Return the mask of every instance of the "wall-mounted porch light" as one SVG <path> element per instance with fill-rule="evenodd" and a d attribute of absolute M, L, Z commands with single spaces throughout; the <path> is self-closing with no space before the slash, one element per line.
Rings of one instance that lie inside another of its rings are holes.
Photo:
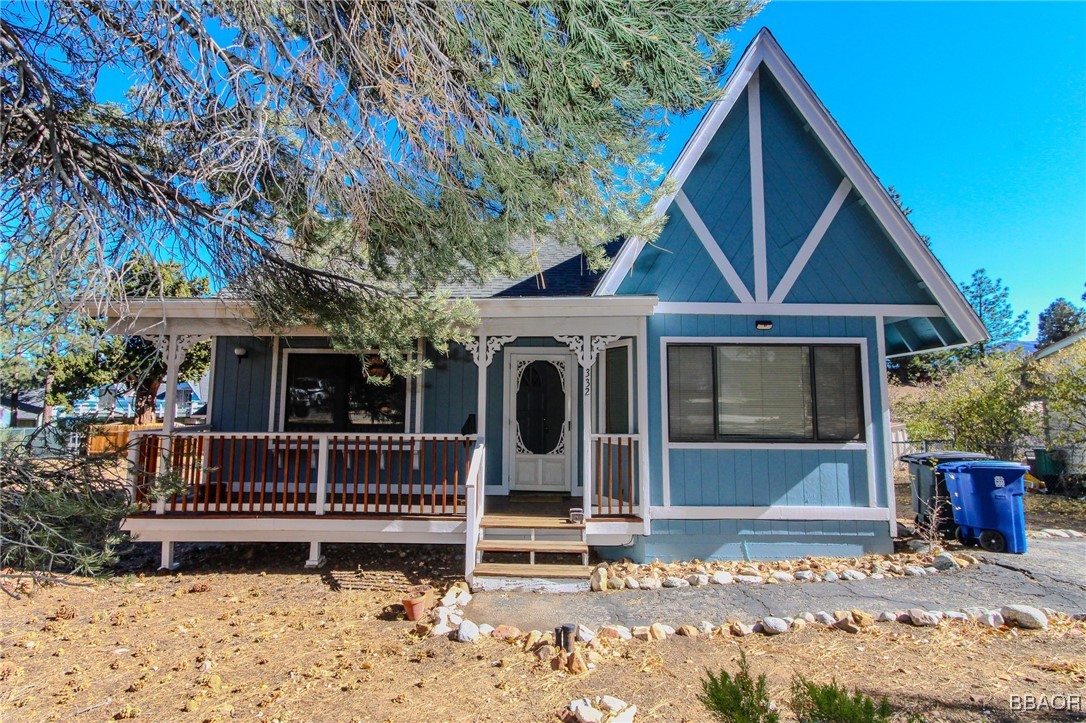
<path fill-rule="evenodd" d="M 237 358 L 239 365 L 242 359 L 247 358 L 248 354 L 248 349 L 242 346 L 238 346 L 233 349 L 234 354 Z"/>
<path fill-rule="evenodd" d="M 772 330 L 773 326 L 773 320 L 755 320 L 755 326 L 756 330 L 765 331 Z"/>

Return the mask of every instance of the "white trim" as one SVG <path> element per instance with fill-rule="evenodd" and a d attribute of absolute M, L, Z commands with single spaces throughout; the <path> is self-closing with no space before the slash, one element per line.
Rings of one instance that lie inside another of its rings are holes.
<path fill-rule="evenodd" d="M 649 419 L 648 344 L 647 317 L 641 317 L 637 339 L 637 425 L 639 464 L 640 477 L 639 482 L 639 506 L 644 525 L 643 534 L 647 535 L 651 534 L 651 522 L 648 514 L 651 490 L 651 463 L 649 445 Z"/>
<path fill-rule="evenodd" d="M 610 350 L 625 347 L 627 351 L 627 378 L 628 382 L 627 397 L 627 416 L 629 429 L 625 432 L 615 432 L 614 434 L 626 434 L 631 432 L 635 424 L 634 407 L 634 382 L 633 339 L 625 338 L 608 344 L 599 354 L 594 368 L 595 376 L 592 387 L 596 417 L 596 428 L 603 434 L 612 434 L 606 431 L 606 385 L 607 381 L 606 366 L 606 353 Z"/>
<path fill-rule="evenodd" d="M 879 388 L 881 400 L 880 408 L 883 428 L 882 440 L 883 448 L 882 454 L 888 505 L 890 534 L 892 538 L 897 536 L 896 521 L 897 516 L 896 507 L 896 493 L 893 469 L 893 449 L 891 435 L 891 416 L 888 393 L 888 382 L 886 368 L 886 347 L 884 321 L 883 317 L 876 317 L 877 328 L 876 353 L 878 357 L 878 367 L 880 374 L 880 383 Z"/>
<path fill-rule="evenodd" d="M 662 336 L 660 340 L 661 428 L 660 443 L 664 498 L 662 508 L 648 508 L 649 510 L 671 508 L 670 452 L 674 449 L 715 449 L 719 450 L 740 449 L 818 450 L 865 450 L 869 501 L 869 507 L 876 505 L 875 490 L 876 486 L 871 395 L 869 372 L 870 358 L 867 337 L 752 337 Z M 748 442 L 672 442 L 669 438 L 668 391 L 667 387 L 668 373 L 667 350 L 669 344 L 739 344 L 842 345 L 859 346 L 861 355 L 861 369 L 865 423 L 865 439 L 861 442 Z"/>
<path fill-rule="evenodd" d="M 279 417 L 276 430 L 269 430 L 275 432 L 285 432 L 286 408 L 286 386 L 289 373 L 289 355 L 316 354 L 371 355 L 379 355 L 380 351 L 374 350 L 355 351 L 326 348 L 293 348 L 287 347 L 282 349 L 283 360 L 279 399 Z M 408 435 L 412 431 L 410 425 L 411 416 L 410 409 L 411 394 L 410 377 L 408 377 L 405 389 L 405 416 L 403 433 Z M 336 432 L 321 433 L 317 432 L 304 432 L 308 434 L 336 434 Z M 399 434 L 399 432 L 387 432 L 384 434 Z M 338 434 L 344 434 L 349 432 L 338 432 Z"/>
<path fill-rule="evenodd" d="M 277 334 L 272 340 L 271 350 L 272 358 L 272 368 L 271 373 L 270 388 L 272 396 L 269 402 L 267 431 L 271 432 L 276 431 L 275 414 L 276 416 L 276 408 L 274 396 L 277 385 L 279 381 L 278 377 L 280 366 L 280 338 Z M 280 410 L 280 418 L 282 418 L 282 410 Z M 284 376 L 284 385 L 285 383 L 285 374 Z"/>
<path fill-rule="evenodd" d="M 867 450 L 870 445 L 864 442 L 797 442 L 793 441 L 771 442 L 710 442 L 668 442 L 669 449 L 682 450 L 725 450 L 748 449 L 793 450 L 813 450 L 854 451 Z"/>
<path fill-rule="evenodd" d="M 943 312 L 939 306 L 931 305 L 853 304 L 792 303 L 786 304 L 767 303 L 763 304 L 746 304 L 730 302 L 660 302 L 655 309 L 655 314 L 748 315 L 763 314 L 769 316 L 852 316 L 867 317 L 875 315 L 910 317 L 943 317 Z"/>
<path fill-rule="evenodd" d="M 681 506 L 677 507 L 649 507 L 652 518 L 664 519 L 706 520 L 711 519 L 767 520 L 776 520 L 883 521 L 889 520 L 889 510 L 885 508 L 853 507 L 777 506 Z"/>
<path fill-rule="evenodd" d="M 805 267 L 828 229 L 846 200 L 852 188 L 852 184 L 847 177 L 842 180 L 783 276 L 769 300 L 772 303 L 782 303 Z"/>
<path fill-rule="evenodd" d="M 983 325 L 956 285 L 896 205 L 839 126 L 767 29 L 763 29 L 748 46 L 724 88 L 723 99 L 713 104 L 669 174 L 674 180 L 677 189 L 681 187 L 745 86 L 762 63 L 772 74 L 813 132 L 868 205 L 873 213 L 968 344 L 982 341 L 988 338 Z M 594 292 L 594 296 L 607 296 L 615 293 L 624 276 L 630 272 L 645 241 L 633 237 L 625 243 Z M 674 196 L 664 196 L 656 206 L 656 215 L 664 215 Z"/>
<path fill-rule="evenodd" d="M 218 352 L 218 337 L 211 337 L 210 360 L 210 365 L 208 375 L 208 381 L 207 398 L 205 401 L 205 424 L 210 426 L 212 422 L 213 403 L 215 394 L 214 386 Z"/>
<path fill-rule="evenodd" d="M 322 518 L 312 515 L 307 517 L 227 517 L 213 518 L 129 517 L 123 523 L 121 528 L 142 541 L 258 542 L 294 541 L 299 542 L 350 542 L 439 544 L 443 543 L 463 545 L 466 526 L 465 519 L 442 519 L 438 520 Z"/>
<path fill-rule="evenodd" d="M 703 221 L 685 194 L 680 189 L 674 200 L 722 275 L 737 297 L 743 302 L 754 303 L 754 299 L 740 277 Z"/>
<path fill-rule="evenodd" d="M 567 468 L 568 494 L 575 497 L 583 493 L 584 487 L 574 472 L 579 449 L 577 420 L 578 410 L 573 400 L 581 394 L 581 386 L 574 381 L 584 375 L 573 373 L 574 368 L 579 368 L 577 357 L 564 346 L 546 347 L 516 347 L 505 347 L 503 360 L 502 421 L 502 465 L 501 485 L 485 487 L 487 494 L 508 494 L 513 489 L 511 483 L 513 474 L 512 463 L 516 446 L 512 438 L 512 429 L 515 422 L 515 386 L 513 382 L 514 358 L 519 357 L 538 359 L 552 357 L 562 357 L 566 362 L 565 386 L 566 390 L 567 439 L 568 449 L 566 462 Z"/>
<path fill-rule="evenodd" d="M 760 94 L 759 70 L 755 70 L 747 86 L 751 193 L 753 252 L 753 262 L 755 281 L 755 297 L 758 302 L 766 302 L 768 295 L 766 230 L 762 136 L 761 127 Z"/>
<path fill-rule="evenodd" d="M 417 375 L 416 396 L 415 402 L 416 408 L 416 418 L 414 432 L 421 434 L 423 431 L 424 387 L 424 376 L 425 372 L 424 370 Z M 418 359 L 425 359 L 425 340 L 421 336 L 417 341 L 417 351 Z"/>
<path fill-rule="evenodd" d="M 1043 359 L 1068 347 L 1079 341 L 1086 339 L 1086 329 L 1083 329 L 1043 348 L 1036 351 L 1033 356 L 1034 359 Z"/>

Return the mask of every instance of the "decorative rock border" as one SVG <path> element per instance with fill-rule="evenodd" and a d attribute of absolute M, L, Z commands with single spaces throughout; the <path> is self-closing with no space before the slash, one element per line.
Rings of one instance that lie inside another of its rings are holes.
<path fill-rule="evenodd" d="M 979 559 L 968 553 L 949 553 L 920 541 L 911 541 L 912 552 L 841 559 L 808 557 L 797 561 L 753 562 L 723 561 L 637 564 L 629 561 L 601 562 L 592 570 L 589 589 L 599 592 L 609 591 L 692 587 L 735 584 L 784 584 L 808 582 L 830 582 L 917 576 L 957 570 L 980 563 Z"/>

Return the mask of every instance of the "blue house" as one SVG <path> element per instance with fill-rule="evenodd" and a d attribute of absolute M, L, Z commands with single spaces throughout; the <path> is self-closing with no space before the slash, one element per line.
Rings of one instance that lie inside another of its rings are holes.
<path fill-rule="evenodd" d="M 889 552 L 896 529 L 885 368 L 887 358 L 978 342 L 986 337 L 980 320 L 770 33 L 764 29 L 744 52 L 718 101 L 709 110 L 670 172 L 676 191 L 658 203 L 667 225 L 652 245 L 633 237 L 609 249 L 614 261 L 605 274 L 589 274 L 576 251 L 543 245 L 539 275 L 453 290 L 476 301 L 480 320 L 472 341 L 441 358 L 420 338 L 416 352 L 435 359 L 424 375 L 376 386 L 363 383 L 360 353 L 375 374 L 385 373 L 378 352 L 333 352 L 320 328 L 256 334 L 244 301 L 215 299 L 175 300 L 128 308 L 128 330 L 161 338 L 173 377 L 188 343 L 211 336 L 214 347 L 207 430 L 184 433 L 167 416 L 163 434 L 146 434 L 131 452 L 133 489 L 143 510 L 125 523 L 134 536 L 163 542 L 163 565 L 171 565 L 174 541 L 309 541 L 311 564 L 319 564 L 322 542 L 464 544 L 468 579 L 586 577 L 588 553 L 646 561 Z M 166 463 L 181 477 L 182 490 L 152 497 L 149 483 Z"/>

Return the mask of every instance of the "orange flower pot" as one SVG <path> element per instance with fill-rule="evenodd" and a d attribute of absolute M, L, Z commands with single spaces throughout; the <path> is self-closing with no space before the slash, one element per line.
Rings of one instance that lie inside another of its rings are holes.
<path fill-rule="evenodd" d="M 422 618 L 433 604 L 433 592 L 431 588 L 424 591 L 418 592 L 402 599 L 401 603 L 409 621 L 416 621 Z"/>

